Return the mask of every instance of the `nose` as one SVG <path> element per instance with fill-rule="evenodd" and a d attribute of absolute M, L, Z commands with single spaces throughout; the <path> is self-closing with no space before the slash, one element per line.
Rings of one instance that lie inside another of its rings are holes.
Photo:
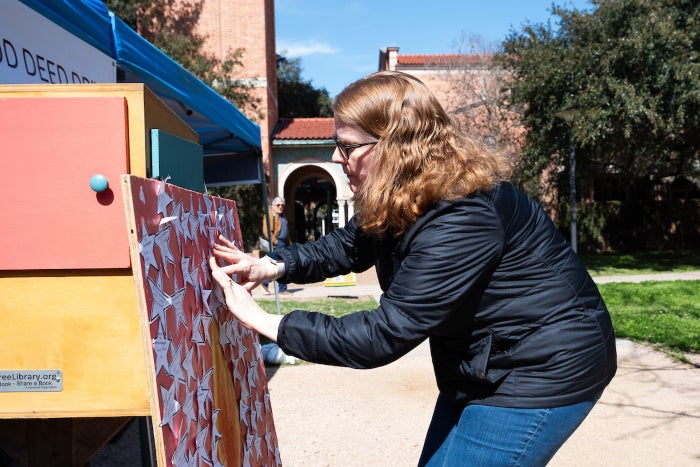
<path fill-rule="evenodd" d="M 332 157 L 332 161 L 339 164 L 344 164 L 348 161 L 341 155 L 339 148 L 336 146 L 333 153 Z"/>

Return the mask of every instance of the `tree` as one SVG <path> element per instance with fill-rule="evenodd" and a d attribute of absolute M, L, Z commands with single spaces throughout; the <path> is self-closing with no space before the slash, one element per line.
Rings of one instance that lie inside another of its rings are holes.
<path fill-rule="evenodd" d="M 492 59 L 499 50 L 498 44 L 488 43 L 479 35 L 463 33 L 456 43 L 456 54 L 437 56 L 437 67 L 445 70 L 438 78 L 445 83 L 444 93 L 446 110 L 457 117 L 469 132 L 490 144 L 511 155 L 514 161 L 518 160 L 524 134 L 517 109 L 510 104 L 509 90 L 506 84 L 508 75 L 506 70 L 497 62 Z M 432 86 L 442 88 L 442 83 L 433 82 Z"/>
<path fill-rule="evenodd" d="M 229 51 L 223 60 L 202 51 L 206 37 L 195 32 L 203 6 L 203 0 L 103 0 L 110 10 L 140 35 L 211 87 L 242 111 L 250 118 L 254 120 L 263 118 L 258 109 L 260 101 L 251 94 L 252 85 L 235 77 L 237 69 L 242 66 L 242 57 L 245 51 L 241 48 Z"/>
<path fill-rule="evenodd" d="M 332 117 L 331 101 L 326 88 L 316 89 L 309 80 L 304 80 L 301 76 L 302 69 L 300 58 L 288 58 L 278 54 L 277 59 L 278 105 L 279 117 L 299 118 L 320 117 Z"/>
<path fill-rule="evenodd" d="M 559 28 L 555 30 L 550 24 L 526 25 L 522 31 L 511 33 L 503 44 L 504 52 L 498 59 L 512 73 L 510 83 L 513 103 L 520 107 L 527 133 L 523 155 L 524 179 L 535 180 L 553 163 L 558 167 L 565 167 L 570 143 L 575 147 L 577 163 L 577 179 L 591 182 L 597 178 L 613 175 L 623 180 L 642 178 L 660 181 L 665 177 L 697 177 L 700 170 L 697 163 L 700 149 L 700 5 L 696 0 L 592 0 L 592 11 L 568 10 L 554 5 L 552 13 L 559 18 Z"/>

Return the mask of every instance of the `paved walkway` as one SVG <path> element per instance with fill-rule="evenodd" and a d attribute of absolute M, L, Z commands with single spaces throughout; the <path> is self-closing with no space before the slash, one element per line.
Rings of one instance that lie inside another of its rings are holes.
<path fill-rule="evenodd" d="M 594 281 L 597 283 L 625 282 L 632 282 L 637 283 L 645 281 L 662 281 L 685 280 L 700 280 L 700 271 L 689 271 L 691 272 L 671 273 L 661 273 L 638 275 L 622 275 L 612 276 L 594 277 Z"/>

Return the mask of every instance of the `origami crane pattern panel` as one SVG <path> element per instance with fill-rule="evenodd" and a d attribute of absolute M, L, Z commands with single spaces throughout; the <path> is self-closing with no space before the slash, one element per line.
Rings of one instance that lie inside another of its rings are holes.
<path fill-rule="evenodd" d="M 266 466 L 281 465 L 262 353 L 257 334 L 241 326 L 226 307 L 222 290 L 211 278 L 208 262 L 212 246 L 220 233 L 242 248 L 242 244 L 235 202 L 183 189 L 161 181 L 130 176 L 131 195 L 137 233 L 140 263 L 143 279 L 143 289 L 149 321 L 148 326 L 152 343 L 161 420 L 160 424 L 167 463 L 173 466 Z"/>

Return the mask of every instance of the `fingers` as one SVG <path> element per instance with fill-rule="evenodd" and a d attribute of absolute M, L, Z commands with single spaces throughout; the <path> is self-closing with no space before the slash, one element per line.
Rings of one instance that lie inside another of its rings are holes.
<path fill-rule="evenodd" d="M 217 264 L 216 259 L 214 256 L 210 256 L 209 259 L 209 265 L 212 272 L 212 275 L 216 276 L 217 273 L 220 269 L 219 265 Z"/>
<path fill-rule="evenodd" d="M 233 254 L 236 253 L 242 253 L 235 246 L 231 247 L 224 245 L 222 245 L 217 243 L 212 246 L 215 251 L 226 252 Z"/>
<path fill-rule="evenodd" d="M 246 255 L 239 250 L 235 250 L 225 246 L 215 244 L 212 249 L 212 253 L 216 258 L 224 261 L 230 264 L 236 264 L 241 262 L 245 259 Z"/>
<path fill-rule="evenodd" d="M 214 253 L 218 253 L 218 256 L 221 257 L 224 255 L 229 255 L 234 258 L 236 254 L 242 253 L 235 245 L 235 244 L 227 239 L 227 238 L 220 234 L 219 237 L 219 243 L 214 243 L 213 248 Z"/>
<path fill-rule="evenodd" d="M 222 287 L 230 285 L 233 282 L 226 270 L 218 265 L 215 257 L 211 256 L 209 259 L 209 263 L 212 274 L 212 276 Z"/>
<path fill-rule="evenodd" d="M 215 257 L 211 256 L 209 260 L 212 276 L 219 285 L 224 288 L 229 288 L 233 287 L 234 291 L 237 287 L 241 287 L 249 293 L 257 286 L 259 285 L 259 282 L 246 282 L 241 285 L 235 283 L 229 276 L 233 274 L 238 274 L 241 272 L 236 269 L 236 265 L 219 266 Z"/>
<path fill-rule="evenodd" d="M 260 285 L 260 282 L 247 282 L 241 285 L 249 294 L 252 294 L 252 292 L 256 287 Z"/>
<path fill-rule="evenodd" d="M 231 279 L 222 268 L 220 268 L 216 262 L 216 258 L 212 256 L 209 258 L 209 262 L 210 268 L 212 272 L 212 276 L 221 286 L 225 286 Z"/>
<path fill-rule="evenodd" d="M 219 234 L 219 240 L 223 243 L 228 247 L 232 249 L 237 250 L 234 243 L 230 241 L 225 237 L 221 234 Z"/>
<path fill-rule="evenodd" d="M 241 268 L 234 264 L 232 265 L 219 266 L 219 270 L 223 272 L 227 276 L 235 274 L 240 274 L 241 272 Z"/>
<path fill-rule="evenodd" d="M 214 244 L 212 249 L 214 253 L 220 256 L 227 256 L 233 258 L 239 258 L 237 259 L 243 258 L 247 255 L 235 247 L 236 246 L 230 247 L 223 245 L 218 244 Z"/>

